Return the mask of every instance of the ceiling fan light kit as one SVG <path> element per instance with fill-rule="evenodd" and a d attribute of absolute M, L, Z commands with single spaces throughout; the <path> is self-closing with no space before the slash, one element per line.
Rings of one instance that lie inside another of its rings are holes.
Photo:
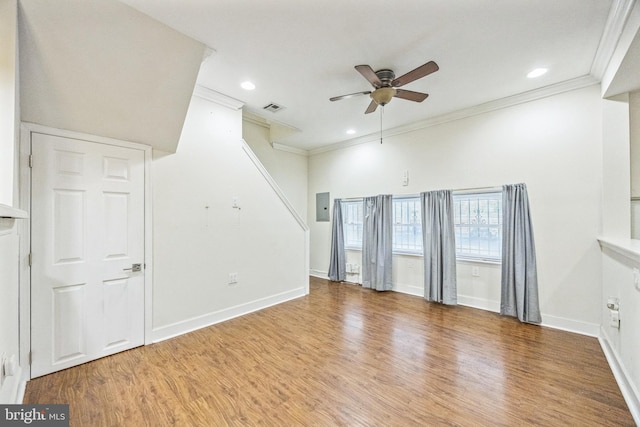
<path fill-rule="evenodd" d="M 377 104 L 383 106 L 390 102 L 393 97 L 396 96 L 396 89 L 392 87 L 381 87 L 372 92 L 370 96 Z"/>

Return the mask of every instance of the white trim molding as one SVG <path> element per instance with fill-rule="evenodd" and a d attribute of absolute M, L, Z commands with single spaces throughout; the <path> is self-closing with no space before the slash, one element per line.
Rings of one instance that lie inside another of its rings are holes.
<path fill-rule="evenodd" d="M 308 232 L 309 229 L 306 223 L 297 212 L 286 196 L 282 191 L 276 182 L 271 176 L 247 143 L 243 140 L 241 140 L 243 149 L 246 155 L 247 155 L 264 178 L 269 184 L 280 199 L 304 231 Z"/>
<path fill-rule="evenodd" d="M 597 238 L 602 249 L 608 249 L 637 263 L 640 263 L 640 240 L 630 239 L 620 239 L 601 237 Z"/>
<path fill-rule="evenodd" d="M 627 372 L 617 353 L 611 346 L 605 330 L 602 327 L 601 334 L 598 339 L 605 356 L 627 405 L 636 424 L 640 426 L 640 395 L 633 385 L 628 379 L 630 377 Z"/>
<path fill-rule="evenodd" d="M 591 68 L 590 74 L 597 80 L 601 80 L 618 44 L 632 9 L 636 0 L 614 0 L 611 5 L 605 28 L 601 37 Z"/>
<path fill-rule="evenodd" d="M 328 276 L 328 272 L 326 271 L 317 270 L 313 269 L 309 269 L 309 275 L 315 277 L 322 279 L 329 280 Z"/>
<path fill-rule="evenodd" d="M 551 315 L 542 313 L 542 321 L 541 326 L 560 330 L 579 334 L 592 337 L 598 337 L 600 328 L 599 324 L 580 321 Z"/>
<path fill-rule="evenodd" d="M 24 219 L 29 217 L 27 212 L 23 210 L 14 208 L 0 203 L 0 218 Z"/>
<path fill-rule="evenodd" d="M 307 150 L 302 149 L 275 142 L 272 143 L 272 148 L 277 150 L 291 153 L 303 156 L 305 156 L 305 157 L 309 155 L 309 151 Z"/>
<path fill-rule="evenodd" d="M 194 89 L 193 95 L 215 103 L 235 110 L 239 110 L 244 106 L 244 102 L 228 96 L 221 93 L 208 88 L 201 85 L 196 85 Z"/>

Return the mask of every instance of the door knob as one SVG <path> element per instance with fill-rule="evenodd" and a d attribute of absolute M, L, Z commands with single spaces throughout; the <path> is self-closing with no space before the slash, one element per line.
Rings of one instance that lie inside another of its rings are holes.
<path fill-rule="evenodd" d="M 130 268 L 124 268 L 123 271 L 127 271 L 138 272 L 142 270 L 142 266 L 140 263 L 136 263 L 131 265 L 133 266 Z"/>

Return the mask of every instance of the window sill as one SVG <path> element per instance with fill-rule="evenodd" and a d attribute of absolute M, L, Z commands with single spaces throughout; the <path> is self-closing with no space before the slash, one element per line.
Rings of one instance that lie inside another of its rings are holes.
<path fill-rule="evenodd" d="M 417 257 L 418 257 L 422 258 L 423 256 L 421 253 L 392 251 L 392 255 L 410 256 Z M 346 252 L 347 251 L 351 251 L 360 252 L 362 251 L 362 249 L 358 248 L 351 248 L 345 247 Z"/>
<path fill-rule="evenodd" d="M 486 259 L 474 258 L 456 258 L 456 261 L 459 262 L 471 264 L 477 264 L 494 265 L 499 266 L 501 265 L 501 261 L 497 260 Z"/>

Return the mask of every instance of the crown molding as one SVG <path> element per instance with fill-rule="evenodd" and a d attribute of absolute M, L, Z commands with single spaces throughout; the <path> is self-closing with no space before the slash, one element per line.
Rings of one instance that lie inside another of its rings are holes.
<path fill-rule="evenodd" d="M 309 155 L 309 151 L 304 149 L 297 148 L 275 142 L 272 143 L 272 148 L 277 150 L 291 153 L 303 156 L 305 156 L 305 157 Z"/>
<path fill-rule="evenodd" d="M 271 128 L 271 124 L 265 119 L 261 117 L 247 112 L 243 112 L 243 121 L 262 127 L 268 130 L 272 129 Z M 270 142 L 271 147 L 277 150 L 291 153 L 307 157 L 309 153 L 308 150 L 298 148 L 282 144 L 275 142 Z"/>
<path fill-rule="evenodd" d="M 243 110 L 243 114 L 242 117 L 243 121 L 268 129 L 270 129 L 270 125 L 268 121 L 265 119 L 261 117 L 246 111 L 247 110 Z"/>
<path fill-rule="evenodd" d="M 382 139 L 423 129 L 442 124 L 517 105 L 562 93 L 595 85 L 600 82 L 591 75 L 583 76 L 529 91 L 448 113 L 435 117 L 386 130 L 382 132 Z M 309 151 L 310 156 L 380 140 L 380 133 L 373 133 L 364 136 L 317 148 Z"/>
<path fill-rule="evenodd" d="M 217 53 L 216 50 L 206 45 L 204 46 L 203 57 L 202 62 L 203 64 L 209 60 Z"/>
<path fill-rule="evenodd" d="M 218 104 L 235 110 L 239 110 L 244 106 L 243 102 L 208 88 L 201 85 L 197 84 L 194 89 L 193 95 L 201 98 Z"/>
<path fill-rule="evenodd" d="M 598 80 L 602 80 L 604 74 L 617 46 L 626 24 L 633 8 L 637 0 L 613 0 L 604 30 L 592 64 L 590 74 Z"/>

